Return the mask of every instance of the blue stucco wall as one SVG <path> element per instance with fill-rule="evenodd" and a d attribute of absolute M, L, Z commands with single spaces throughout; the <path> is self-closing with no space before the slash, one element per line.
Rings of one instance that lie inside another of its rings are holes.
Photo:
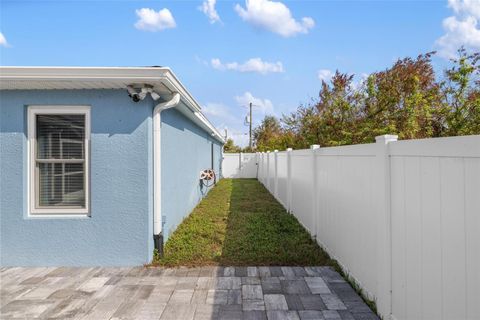
<path fill-rule="evenodd" d="M 208 192 L 207 188 L 200 188 L 199 179 L 199 171 L 211 168 L 211 145 L 214 145 L 214 169 L 216 173 L 220 172 L 222 145 L 209 134 L 194 124 L 176 109 L 169 109 L 162 112 L 162 126 L 161 130 L 162 138 L 162 215 L 167 217 L 163 227 L 164 236 L 167 239 L 181 222 Z"/>
<path fill-rule="evenodd" d="M 150 99 L 134 104 L 127 96 L 125 90 L 83 90 L 69 91 L 65 90 L 37 91 L 1 91 L 0 99 L 0 264 L 4 266 L 53 266 L 140 265 L 151 260 L 152 251 L 152 155 L 151 116 L 153 103 Z M 91 218 L 33 218 L 27 216 L 27 154 L 26 105 L 91 105 Z"/>

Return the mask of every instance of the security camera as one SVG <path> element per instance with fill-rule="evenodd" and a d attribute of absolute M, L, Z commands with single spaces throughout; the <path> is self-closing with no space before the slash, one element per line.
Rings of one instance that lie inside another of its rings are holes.
<path fill-rule="evenodd" d="M 135 102 L 140 102 L 138 101 L 143 100 L 141 98 L 135 89 L 131 86 L 127 86 L 127 89 L 129 97 Z"/>
<path fill-rule="evenodd" d="M 160 99 L 160 94 L 159 96 L 156 92 L 152 91 L 151 94 L 152 99 L 156 101 Z"/>
<path fill-rule="evenodd" d="M 145 99 L 148 94 L 150 94 L 153 100 L 157 100 L 160 99 L 160 95 L 153 91 L 153 87 L 148 85 L 144 85 L 140 90 L 140 92 L 137 91 L 134 87 L 130 85 L 131 86 L 127 86 L 127 90 L 130 98 L 135 102 L 138 102 Z"/>

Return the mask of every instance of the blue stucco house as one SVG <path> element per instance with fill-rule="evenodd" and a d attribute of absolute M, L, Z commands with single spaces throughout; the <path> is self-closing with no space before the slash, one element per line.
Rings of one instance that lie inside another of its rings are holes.
<path fill-rule="evenodd" d="M 211 169 L 219 177 L 224 139 L 202 113 L 199 105 L 168 67 L 107 67 L 0 67 L 0 266 L 122 266 L 141 265 L 151 261 L 154 248 L 162 251 L 163 243 L 209 190 L 208 181 L 199 179 L 201 171 Z"/>

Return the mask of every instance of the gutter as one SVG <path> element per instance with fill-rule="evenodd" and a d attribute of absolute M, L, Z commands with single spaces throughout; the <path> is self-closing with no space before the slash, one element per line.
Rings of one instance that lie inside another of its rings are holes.
<path fill-rule="evenodd" d="M 154 181 L 153 226 L 154 247 L 162 258 L 163 255 L 163 242 L 162 223 L 161 200 L 161 112 L 167 109 L 175 107 L 180 103 L 180 94 L 176 91 L 170 100 L 158 104 L 153 108 L 153 161 Z"/>

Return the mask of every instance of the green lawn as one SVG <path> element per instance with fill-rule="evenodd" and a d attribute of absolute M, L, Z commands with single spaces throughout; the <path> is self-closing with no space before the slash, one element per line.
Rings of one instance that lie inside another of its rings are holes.
<path fill-rule="evenodd" d="M 166 243 L 164 250 L 165 254 L 164 258 L 153 263 L 168 266 L 239 265 L 333 265 L 328 256 L 311 238 L 306 231 L 293 216 L 289 214 L 257 180 L 251 179 L 223 179 L 211 190 L 207 196 L 179 226 Z"/>

